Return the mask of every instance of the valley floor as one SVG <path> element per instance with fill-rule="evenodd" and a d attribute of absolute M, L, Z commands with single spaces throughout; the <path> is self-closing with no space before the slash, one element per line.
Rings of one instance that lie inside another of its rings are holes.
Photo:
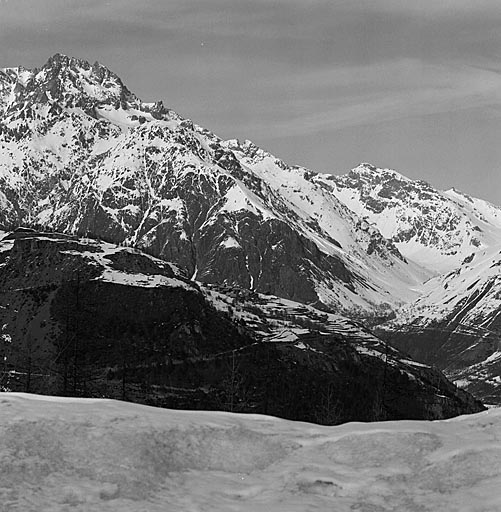
<path fill-rule="evenodd" d="M 179 411 L 160 409 L 111 400 L 58 398 L 18 393 L 1 393 L 0 398 L 0 512 L 53 511 L 134 511 L 219 512 L 264 510 L 268 512 L 351 511 L 501 511 L 501 408 L 444 421 L 408 421 L 369 423 L 350 423 L 332 428 L 256 415 L 243 415 L 219 412 Z"/>

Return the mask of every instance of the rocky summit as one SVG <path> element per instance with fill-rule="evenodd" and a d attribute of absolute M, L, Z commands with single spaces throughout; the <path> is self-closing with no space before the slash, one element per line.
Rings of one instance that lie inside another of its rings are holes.
<path fill-rule="evenodd" d="M 439 191 L 426 182 L 412 180 L 391 169 L 379 169 L 369 164 L 362 164 L 345 175 L 332 177 L 329 181 L 333 194 L 355 212 L 379 229 L 383 236 L 392 241 L 405 257 L 435 272 L 448 272 L 458 267 L 466 257 L 477 251 L 499 243 L 501 231 L 501 209 L 483 200 L 471 197 L 454 189 Z"/>

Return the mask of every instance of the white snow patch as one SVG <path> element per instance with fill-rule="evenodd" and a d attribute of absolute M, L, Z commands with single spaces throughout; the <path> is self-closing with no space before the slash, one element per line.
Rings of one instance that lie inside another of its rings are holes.
<path fill-rule="evenodd" d="M 160 275 L 150 275 L 138 273 L 128 273 L 112 269 L 105 269 L 100 277 L 96 278 L 96 280 L 114 283 L 124 285 L 151 288 L 161 287 L 163 286 L 179 288 L 183 288 L 187 290 L 194 291 L 193 287 L 181 280 Z"/>
<path fill-rule="evenodd" d="M 220 245 L 226 249 L 235 248 L 241 248 L 240 244 L 239 243 L 235 238 L 231 237 L 227 237 Z"/>
<path fill-rule="evenodd" d="M 414 366 L 417 366 L 426 368 L 430 368 L 430 366 L 422 363 L 416 362 L 418 361 L 404 359 L 400 359 L 400 362 Z"/>

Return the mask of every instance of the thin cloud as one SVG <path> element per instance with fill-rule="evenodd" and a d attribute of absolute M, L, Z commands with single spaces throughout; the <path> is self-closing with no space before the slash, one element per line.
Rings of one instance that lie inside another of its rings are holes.
<path fill-rule="evenodd" d="M 428 16 L 434 16 L 439 15 L 453 17 L 466 14 L 479 13 L 483 15 L 494 12 L 501 13 L 501 7 L 498 0 L 420 0 L 416 2 L 410 2 L 398 0 L 377 0 L 373 1 L 367 0 L 355 0 L 352 5 L 354 8 L 359 7 L 369 8 L 375 10 L 383 10 L 387 12 L 403 12 Z"/>
<path fill-rule="evenodd" d="M 313 133 L 418 116 L 456 111 L 492 105 L 501 105 L 501 76 L 499 72 L 466 65 L 438 65 L 409 60 L 381 64 L 320 71 L 284 77 L 282 83 L 296 84 L 296 98 L 292 101 L 289 95 L 285 103 L 277 102 L 268 114 L 264 105 L 259 113 L 264 117 L 262 122 L 249 127 L 253 132 L 261 129 L 273 137 L 287 137 Z M 269 84 L 271 88 L 279 87 L 279 82 Z M 291 107 L 296 116 L 290 116 Z"/>

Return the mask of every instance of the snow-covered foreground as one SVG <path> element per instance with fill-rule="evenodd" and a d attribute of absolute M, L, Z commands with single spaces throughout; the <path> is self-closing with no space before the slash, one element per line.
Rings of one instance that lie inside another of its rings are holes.
<path fill-rule="evenodd" d="M 475 415 L 437 422 L 406 421 L 368 424 L 353 423 L 335 427 L 324 427 L 263 416 L 210 412 L 173 411 L 108 400 L 54 398 L 4 392 L 0 397 L 0 511 L 7 511 L 173 511 L 264 511 L 268 512 L 347 511 L 501 511 L 501 409 L 494 409 Z"/>

